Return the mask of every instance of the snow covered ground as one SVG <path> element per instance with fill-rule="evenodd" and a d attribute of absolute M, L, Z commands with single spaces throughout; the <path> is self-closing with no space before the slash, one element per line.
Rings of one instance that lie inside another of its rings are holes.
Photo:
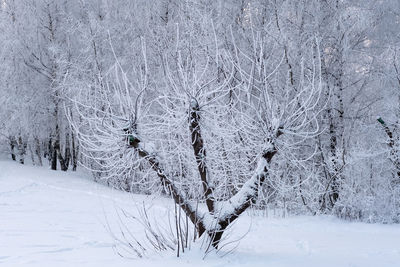
<path fill-rule="evenodd" d="M 107 228 L 108 224 L 113 232 L 119 232 L 119 220 L 116 212 L 122 208 L 134 213 L 142 201 L 151 201 L 160 214 L 171 205 L 170 201 L 116 191 L 93 182 L 82 174 L 56 172 L 41 168 L 20 165 L 6 160 L 0 160 L 0 266 L 86 266 L 147 266 L 288 266 L 400 266 L 400 226 L 356 223 L 345 222 L 329 217 L 310 217 L 274 218 L 242 216 L 234 227 L 239 230 L 237 236 L 249 232 L 241 241 L 234 252 L 222 258 L 216 255 L 210 255 L 204 262 L 200 253 L 195 248 L 178 259 L 172 253 L 153 255 L 149 258 L 131 260 L 118 256 L 113 249 L 115 242 Z M 139 236 L 143 235 L 141 228 L 131 222 L 132 232 Z M 162 221 L 165 216 L 158 216 Z"/>

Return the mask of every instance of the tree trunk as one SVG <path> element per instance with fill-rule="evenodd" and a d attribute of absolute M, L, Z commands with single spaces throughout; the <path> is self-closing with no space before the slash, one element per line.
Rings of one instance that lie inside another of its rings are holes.
<path fill-rule="evenodd" d="M 51 169 L 53 170 L 57 170 L 57 152 L 55 148 L 55 144 L 53 144 L 53 142 L 50 138 L 49 151 L 50 149 L 49 153 L 51 164 Z"/>
<path fill-rule="evenodd" d="M 77 159 L 78 151 L 78 147 L 77 147 L 75 142 L 76 142 L 74 133 L 72 131 L 71 135 L 72 151 L 72 171 L 76 171 L 77 167 Z"/>
<path fill-rule="evenodd" d="M 41 153 L 40 142 L 38 138 L 36 136 L 35 141 L 35 152 L 38 159 L 38 162 L 39 166 L 43 166 L 42 157 Z"/>
<path fill-rule="evenodd" d="M 59 158 L 60 166 L 60 167 L 62 171 L 66 171 L 68 170 L 68 166 L 66 161 L 64 157 L 62 156 L 59 141 L 58 142 L 55 148 L 56 153 L 58 158 Z"/>
<path fill-rule="evenodd" d="M 68 169 L 70 162 L 71 156 L 70 141 L 69 137 L 69 133 L 67 133 L 66 136 L 66 140 L 64 156 L 66 170 Z"/>
<path fill-rule="evenodd" d="M 9 138 L 10 149 L 11 157 L 13 161 L 16 161 L 16 157 L 14 149 L 16 144 L 15 137 L 11 136 Z"/>
<path fill-rule="evenodd" d="M 19 158 L 19 162 L 22 164 L 24 164 L 24 161 L 26 152 L 27 144 L 23 142 L 22 138 L 23 137 L 19 136 L 17 145 L 18 145 Z"/>
<path fill-rule="evenodd" d="M 191 134 L 192 144 L 193 150 L 197 165 L 199 174 L 202 182 L 204 196 L 205 198 L 207 207 L 209 212 L 212 213 L 214 212 L 214 202 L 212 188 L 209 186 L 207 174 L 206 157 L 206 150 L 204 146 L 204 142 L 201 134 L 200 125 L 200 108 L 197 100 L 193 99 L 191 101 L 190 114 L 190 119 L 189 129 Z"/>

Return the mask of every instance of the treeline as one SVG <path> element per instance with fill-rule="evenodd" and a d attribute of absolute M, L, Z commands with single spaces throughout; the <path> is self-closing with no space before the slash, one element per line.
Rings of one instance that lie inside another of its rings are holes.
<path fill-rule="evenodd" d="M 399 47 L 400 5 L 399 1 L 341 0 L 193 1 L 98 0 L 76 1 L 57 0 L 53 1 L 3 0 L 1 4 L 0 36 L 0 138 L 9 150 L 10 157 L 23 163 L 27 156 L 36 165 L 48 164 L 52 169 L 75 170 L 79 162 L 92 171 L 94 179 L 127 191 L 151 194 L 164 191 L 159 174 L 150 158 L 154 156 L 163 172 L 189 199 L 199 201 L 226 200 L 236 195 L 253 174 L 261 157 L 273 148 L 274 154 L 269 159 L 267 177 L 252 204 L 257 208 L 277 207 L 291 213 L 313 214 L 326 213 L 348 218 L 374 222 L 400 222 L 400 179 L 399 138 L 400 100 Z"/>

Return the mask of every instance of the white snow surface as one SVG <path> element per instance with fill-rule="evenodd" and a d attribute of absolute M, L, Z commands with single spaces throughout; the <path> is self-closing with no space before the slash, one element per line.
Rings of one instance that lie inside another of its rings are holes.
<path fill-rule="evenodd" d="M 121 208 L 137 214 L 136 207 L 144 201 L 151 202 L 159 215 L 157 220 L 165 220 L 165 216 L 161 216 L 171 205 L 171 200 L 130 194 L 111 189 L 91 181 L 88 174 L 56 171 L 36 167 L 24 166 L 5 160 L 0 160 L 0 266 L 10 267 L 19 266 L 83 266 L 87 267 L 120 266 L 271 266 L 363 266 L 400 266 L 400 225 L 367 224 L 346 222 L 332 217 L 313 217 L 305 216 L 285 218 L 277 218 L 243 215 L 231 229 L 235 231 L 230 238 L 234 240 L 248 232 L 239 242 L 236 250 L 224 257 L 220 257 L 224 250 L 218 254 L 211 254 L 203 260 L 203 255 L 196 247 L 178 259 L 172 251 L 160 254 L 150 254 L 147 258 L 137 259 L 122 258 L 112 249 L 116 242 L 107 228 L 107 224 L 114 233 L 119 231 L 119 220 L 116 212 Z M 131 222 L 132 232 L 139 237 L 144 236 L 140 226 Z"/>

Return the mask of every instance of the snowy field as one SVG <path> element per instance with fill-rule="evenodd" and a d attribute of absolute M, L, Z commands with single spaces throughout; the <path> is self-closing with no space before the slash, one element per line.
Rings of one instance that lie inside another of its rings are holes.
<path fill-rule="evenodd" d="M 134 213 L 143 201 L 151 202 L 160 215 L 172 203 L 163 199 L 154 199 L 144 196 L 133 195 L 113 190 L 93 182 L 83 174 L 56 172 L 41 168 L 20 165 L 6 160 L 0 160 L 0 266 L 12 267 L 17 266 L 94 266 L 98 267 L 109 266 L 285 266 L 400 266 L 400 226 L 356 223 L 345 222 L 329 217 L 313 217 L 273 218 L 244 216 L 233 226 L 238 230 L 237 237 L 249 232 L 240 242 L 234 252 L 222 258 L 214 254 L 210 255 L 203 261 L 202 256 L 195 248 L 178 259 L 172 253 L 151 255 L 147 258 L 133 260 L 120 257 L 113 249 L 115 242 L 108 228 L 113 232 L 118 232 L 120 221 L 115 213 L 122 208 Z M 130 224 L 133 233 L 139 237 L 144 234 L 139 226 Z M 161 221 L 166 216 L 159 216 Z"/>

